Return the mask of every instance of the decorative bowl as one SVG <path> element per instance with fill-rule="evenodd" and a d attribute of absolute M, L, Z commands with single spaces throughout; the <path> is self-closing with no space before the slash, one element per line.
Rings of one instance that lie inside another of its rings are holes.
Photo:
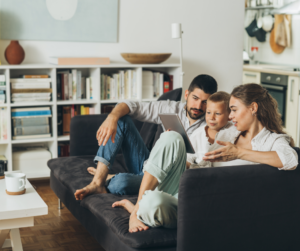
<path fill-rule="evenodd" d="M 124 59 L 130 63 L 135 64 L 158 64 L 163 62 L 168 59 L 171 55 L 173 53 L 121 53 L 121 55 Z"/>

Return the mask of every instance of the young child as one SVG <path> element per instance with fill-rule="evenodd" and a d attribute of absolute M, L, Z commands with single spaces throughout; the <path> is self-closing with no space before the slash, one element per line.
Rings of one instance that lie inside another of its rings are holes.
<path fill-rule="evenodd" d="M 216 143 L 217 140 L 220 141 L 230 142 L 234 144 L 234 142 L 239 134 L 239 132 L 234 125 L 229 119 L 230 110 L 229 106 L 230 94 L 220 91 L 211 95 L 207 101 L 206 118 L 206 126 L 201 127 L 195 131 L 190 138 L 196 154 L 187 154 L 187 165 L 189 169 L 205 167 L 212 167 L 212 163 L 208 161 L 204 161 L 203 158 L 205 153 L 224 147 Z"/>

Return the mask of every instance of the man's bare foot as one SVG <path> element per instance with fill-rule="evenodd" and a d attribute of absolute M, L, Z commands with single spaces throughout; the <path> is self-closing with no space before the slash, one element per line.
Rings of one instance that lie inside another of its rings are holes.
<path fill-rule="evenodd" d="M 92 167 L 88 167 L 87 170 L 91 175 L 95 175 L 96 171 L 96 168 Z M 105 179 L 108 180 L 115 176 L 115 174 L 108 174 L 107 178 Z"/>
<path fill-rule="evenodd" d="M 87 170 L 91 175 L 95 175 L 96 171 L 96 168 L 92 167 L 88 167 Z"/>
<path fill-rule="evenodd" d="M 140 231 L 145 231 L 149 229 L 149 227 L 147 226 L 139 220 L 138 219 L 136 213 L 137 212 L 133 212 L 133 214 L 131 214 L 129 222 L 129 232 L 132 233 Z"/>
<path fill-rule="evenodd" d="M 131 214 L 133 212 L 134 208 L 135 207 L 133 203 L 132 204 L 129 200 L 125 199 L 122 199 L 124 200 L 114 202 L 112 205 L 113 208 L 118 207 L 122 207 L 126 210 Z"/>
<path fill-rule="evenodd" d="M 76 199 L 77 200 L 81 200 L 85 197 L 90 194 L 100 194 L 107 193 L 107 192 L 104 186 L 99 186 L 92 182 L 87 186 L 81 189 L 75 191 L 74 195 Z"/>

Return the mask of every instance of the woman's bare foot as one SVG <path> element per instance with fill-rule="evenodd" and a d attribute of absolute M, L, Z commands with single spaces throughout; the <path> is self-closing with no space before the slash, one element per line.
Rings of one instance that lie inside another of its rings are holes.
<path fill-rule="evenodd" d="M 107 192 L 104 186 L 100 186 L 92 182 L 87 186 L 81 189 L 75 191 L 74 195 L 76 199 L 77 200 L 81 200 L 85 197 L 90 194 L 100 194 L 107 193 Z"/>
<path fill-rule="evenodd" d="M 135 206 L 130 201 L 126 199 L 122 199 L 124 200 L 114 202 L 112 205 L 113 208 L 118 207 L 122 207 L 126 210 L 131 214 L 133 211 Z"/>

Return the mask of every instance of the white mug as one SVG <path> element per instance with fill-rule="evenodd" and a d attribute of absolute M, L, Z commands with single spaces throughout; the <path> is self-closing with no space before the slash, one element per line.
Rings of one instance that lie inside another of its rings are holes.
<path fill-rule="evenodd" d="M 6 174 L 5 176 L 6 190 L 9 192 L 19 192 L 24 190 L 25 189 L 26 179 L 26 175 L 23 173 L 9 173 L 11 174 Z"/>

